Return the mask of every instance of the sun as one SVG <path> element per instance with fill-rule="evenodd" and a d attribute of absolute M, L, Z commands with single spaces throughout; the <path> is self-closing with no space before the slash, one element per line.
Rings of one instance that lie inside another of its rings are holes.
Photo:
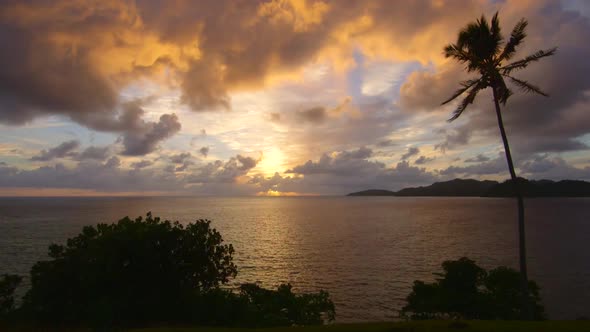
<path fill-rule="evenodd" d="M 281 173 L 285 171 L 285 155 L 279 147 L 273 147 L 269 149 L 262 152 L 261 160 L 259 162 L 255 170 L 256 171 L 265 176 L 273 176 L 276 172 Z"/>

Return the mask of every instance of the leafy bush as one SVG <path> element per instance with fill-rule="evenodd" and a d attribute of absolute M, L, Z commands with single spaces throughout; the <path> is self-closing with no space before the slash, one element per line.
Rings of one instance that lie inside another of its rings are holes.
<path fill-rule="evenodd" d="M 334 304 L 331 301 L 327 292 L 321 291 L 316 294 L 305 294 L 297 295 L 292 292 L 292 286 L 289 284 L 284 284 L 279 286 L 276 291 L 264 289 L 255 284 L 245 284 L 240 287 L 240 297 L 246 301 L 249 320 L 246 325 L 260 325 L 255 322 L 264 322 L 264 326 L 299 325 L 314 325 L 321 324 L 326 320 L 330 321 L 334 320 L 335 314 Z"/>
<path fill-rule="evenodd" d="M 488 272 L 484 269 L 476 265 L 474 261 L 464 257 L 455 261 L 445 261 L 442 265 L 444 273 L 434 273 L 438 277 L 434 283 L 427 283 L 418 280 L 414 282 L 412 291 L 406 298 L 407 304 L 403 308 L 401 312 L 403 316 L 413 319 L 429 319 L 452 318 L 475 319 L 519 319 L 521 315 L 521 302 L 520 273 L 507 267 L 499 267 Z M 545 319 L 544 309 L 541 303 L 538 285 L 533 281 L 529 281 L 529 299 L 534 305 L 534 319 Z"/>
<path fill-rule="evenodd" d="M 37 320 L 45 322 L 74 323 L 90 322 L 103 323 L 131 323 L 150 321 L 177 321 L 181 313 L 178 309 L 185 305 L 189 297 L 214 288 L 236 276 L 238 270 L 232 261 L 233 246 L 224 244 L 220 233 L 210 227 L 210 220 L 200 220 L 184 226 L 177 222 L 163 221 L 148 214 L 145 220 L 140 217 L 134 220 L 127 217 L 114 224 L 99 224 L 95 227 L 90 226 L 84 227 L 82 233 L 67 241 L 66 246 L 53 244 L 49 248 L 50 261 L 36 262 L 31 271 L 31 288 L 24 298 L 23 309 Z"/>
<path fill-rule="evenodd" d="M 224 243 L 219 232 L 211 228 L 209 220 L 198 220 L 185 226 L 155 217 L 148 213 L 145 219 L 140 217 L 133 220 L 127 217 L 114 224 L 99 224 L 95 227 L 84 227 L 82 233 L 75 237 L 67 240 L 66 245 L 50 245 L 49 250 L 50 261 L 37 262 L 31 270 L 31 288 L 25 296 L 18 314 L 25 320 L 51 325 L 108 326 L 131 326 L 193 324 L 237 326 L 242 325 L 264 326 L 302 324 L 321 324 L 321 312 L 328 311 L 329 319 L 333 319 L 334 309 L 327 293 L 294 295 L 289 285 L 281 285 L 277 291 L 266 290 L 254 285 L 245 285 L 236 293 L 219 287 L 237 275 L 237 269 L 233 262 L 234 247 Z"/>
<path fill-rule="evenodd" d="M 14 299 L 14 292 L 22 280 L 22 276 L 5 274 L 0 278 L 0 317 L 5 316 L 12 312 L 14 309 L 15 300 Z"/>

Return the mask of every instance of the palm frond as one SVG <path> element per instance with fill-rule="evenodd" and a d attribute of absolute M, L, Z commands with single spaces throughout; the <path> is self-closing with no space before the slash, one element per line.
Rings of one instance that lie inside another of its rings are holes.
<path fill-rule="evenodd" d="M 494 46 L 495 46 L 493 52 L 495 56 L 499 52 L 501 41 L 502 43 L 503 37 L 501 31 L 501 29 L 498 16 L 498 12 L 496 12 L 492 18 L 491 23 L 490 36 Z"/>
<path fill-rule="evenodd" d="M 522 80 L 506 75 L 505 76 L 507 77 L 517 86 L 524 92 L 529 93 L 535 93 L 548 97 L 548 94 L 544 92 L 538 87 L 526 81 Z"/>
<path fill-rule="evenodd" d="M 450 44 L 444 47 L 444 54 L 446 58 L 453 58 L 457 60 L 462 63 L 470 61 L 470 56 L 456 44 Z"/>
<path fill-rule="evenodd" d="M 452 96 L 440 104 L 444 105 L 450 102 L 455 99 L 466 91 L 473 86 L 481 81 L 481 79 L 471 79 L 473 80 L 469 80 L 461 82 L 460 84 L 462 87 L 455 91 Z"/>
<path fill-rule="evenodd" d="M 472 54 L 463 49 L 457 44 L 448 44 L 444 49 L 444 54 L 446 58 L 453 58 L 462 63 L 466 63 L 468 72 L 476 71 L 482 64 L 482 60 L 478 58 Z"/>
<path fill-rule="evenodd" d="M 526 36 L 526 28 L 528 25 L 528 23 L 523 17 L 516 25 L 512 31 L 510 38 L 501 54 L 498 58 L 499 62 L 505 60 L 509 60 L 514 54 L 516 50 L 516 47 L 520 45 Z"/>
<path fill-rule="evenodd" d="M 474 85 L 469 91 L 467 96 L 465 97 L 452 114 L 452 115 L 453 116 L 446 121 L 451 122 L 455 120 L 461 116 L 461 115 L 469 105 L 473 103 L 478 93 L 484 88 L 485 88 L 485 84 L 480 80 L 478 84 Z"/>
<path fill-rule="evenodd" d="M 508 99 L 513 93 L 507 86 L 505 82 L 502 77 L 503 76 L 497 75 L 500 76 L 496 78 L 496 94 L 498 98 L 499 102 L 505 105 Z"/>
<path fill-rule="evenodd" d="M 512 71 L 526 68 L 530 63 L 538 61 L 542 58 L 554 55 L 558 49 L 556 47 L 551 49 L 545 50 L 540 50 L 528 56 L 521 60 L 516 61 L 500 68 L 501 73 L 508 76 Z"/>
<path fill-rule="evenodd" d="M 468 47 L 474 44 L 480 37 L 485 35 L 489 35 L 490 28 L 488 22 L 483 14 L 476 22 L 471 22 L 460 31 L 458 37 L 457 41 L 457 45 L 461 48 Z"/>

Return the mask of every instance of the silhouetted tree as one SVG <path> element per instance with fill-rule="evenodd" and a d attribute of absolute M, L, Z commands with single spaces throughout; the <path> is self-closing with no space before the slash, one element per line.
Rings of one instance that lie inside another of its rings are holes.
<path fill-rule="evenodd" d="M 519 271 L 505 267 L 499 267 L 488 272 L 484 284 L 486 292 L 488 307 L 488 312 L 494 317 L 498 317 L 508 320 L 514 320 L 522 318 L 520 301 L 523 295 L 521 286 L 519 288 L 520 276 Z M 528 281 L 528 291 L 529 301 L 533 306 L 533 319 L 546 319 L 539 292 L 539 287 L 534 281 Z"/>
<path fill-rule="evenodd" d="M 334 306 L 326 292 L 303 294 L 292 294 L 290 285 L 282 285 L 275 291 L 248 284 L 241 287 L 238 293 L 222 286 L 237 275 L 237 269 L 233 262 L 234 247 L 224 243 L 220 233 L 210 227 L 210 220 L 201 220 L 185 225 L 154 217 L 149 212 L 146 218 L 124 218 L 115 223 L 84 227 L 81 234 L 66 241 L 66 245 L 51 245 L 48 250 L 51 260 L 38 262 L 31 268 L 31 287 L 18 310 L 18 317 L 24 321 L 48 325 L 87 326 L 100 327 L 193 324 L 199 325 L 248 326 L 308 325 L 334 319 Z M 2 289 L 4 283 L 0 282 L 0 304 L 7 303 L 6 308 L 12 308 L 12 295 L 14 279 L 10 279 Z"/>
<path fill-rule="evenodd" d="M 414 319 L 430 319 L 451 318 L 474 319 L 499 319 L 512 320 L 521 317 L 522 313 L 521 301 L 523 294 L 520 285 L 520 273 L 507 267 L 499 267 L 488 272 L 484 269 L 476 265 L 474 261 L 464 257 L 455 261 L 445 261 L 442 265 L 444 273 L 434 273 L 438 277 L 435 282 L 431 283 L 415 280 L 412 291 L 406 298 L 407 303 L 401 311 L 402 315 Z M 534 303 L 533 319 L 544 319 L 545 316 L 539 293 L 539 288 L 535 282 L 529 281 L 528 303 Z"/>
<path fill-rule="evenodd" d="M 15 308 L 15 304 L 14 293 L 16 289 L 22 280 L 22 276 L 5 274 L 0 278 L 0 317 L 6 316 L 13 312 Z"/>
<path fill-rule="evenodd" d="M 236 276 L 238 270 L 232 261 L 233 247 L 223 243 L 220 233 L 210 227 L 210 220 L 199 220 L 184 226 L 177 222 L 164 221 L 148 213 L 144 220 L 140 217 L 134 220 L 127 217 L 114 224 L 101 224 L 84 227 L 82 233 L 68 240 L 66 245 L 51 245 L 48 252 L 52 260 L 35 263 L 31 271 L 31 288 L 25 296 L 23 309 L 38 321 L 56 323 L 134 324 L 138 322 L 179 321 L 183 315 L 189 314 L 180 309 L 191 301 L 192 297 L 206 292 Z"/>
<path fill-rule="evenodd" d="M 321 291 L 316 294 L 305 294 L 297 295 L 292 292 L 292 286 L 289 284 L 284 284 L 279 286 L 276 291 L 264 289 L 255 284 L 245 284 L 240 287 L 240 297 L 245 300 L 248 306 L 248 321 L 246 325 L 257 326 L 278 326 L 301 325 L 316 325 L 321 324 L 325 321 L 332 321 L 335 317 L 334 303 L 330 300 L 327 292 Z"/>
<path fill-rule="evenodd" d="M 460 31 L 456 43 L 447 45 L 444 50 L 446 56 L 465 64 L 468 72 L 477 72 L 479 77 L 465 81 L 460 83 L 461 87 L 448 99 L 441 104 L 446 104 L 466 93 L 465 98 L 460 102 L 449 121 L 457 119 L 474 100 L 479 92 L 487 88 L 492 88 L 495 109 L 509 170 L 517 199 L 518 211 L 520 270 L 522 293 L 527 295 L 527 272 L 524 215 L 524 204 L 514 167 L 507 137 L 503 123 L 500 104 L 505 105 L 512 93 L 505 82 L 505 78 L 524 92 L 548 96 L 540 88 L 524 80 L 513 77 L 512 73 L 525 68 L 531 63 L 555 54 L 556 48 L 538 51 L 520 60 L 508 63 L 513 57 L 518 46 L 522 44 L 526 36 L 526 28 L 528 23 L 525 19 L 521 19 L 514 28 L 508 41 L 503 45 L 503 38 L 499 24 L 498 13 L 496 13 L 489 24 L 484 15 L 475 22 L 470 23 Z M 523 295 L 523 319 L 530 319 L 532 312 L 531 305 L 524 301 L 528 298 Z"/>

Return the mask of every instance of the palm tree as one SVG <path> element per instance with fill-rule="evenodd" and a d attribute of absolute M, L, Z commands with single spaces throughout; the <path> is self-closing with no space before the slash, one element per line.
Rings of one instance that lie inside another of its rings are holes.
<path fill-rule="evenodd" d="M 448 122 L 459 118 L 469 105 L 473 103 L 478 93 L 488 87 L 492 89 L 496 114 L 511 178 L 518 206 L 519 254 L 522 295 L 522 311 L 523 319 L 532 319 L 532 310 L 528 294 L 528 283 L 526 257 L 524 213 L 524 202 L 515 171 L 509 145 L 502 118 L 500 104 L 505 105 L 512 92 L 508 87 L 505 81 L 506 79 L 524 92 L 549 96 L 538 87 L 526 81 L 513 77 L 512 73 L 525 68 L 531 63 L 554 54 L 557 49 L 540 50 L 520 60 L 507 63 L 515 55 L 516 49 L 525 39 L 528 22 L 524 19 L 520 20 L 513 29 L 509 39 L 504 45 L 498 18 L 498 13 L 496 13 L 489 24 L 484 15 L 475 22 L 468 23 L 459 33 L 456 43 L 447 45 L 444 49 L 444 53 L 447 58 L 452 58 L 465 65 L 467 72 L 477 72 L 479 77 L 465 81 L 460 83 L 461 87 L 448 99 L 441 103 L 444 105 L 465 94 L 465 98 L 459 103 Z"/>

